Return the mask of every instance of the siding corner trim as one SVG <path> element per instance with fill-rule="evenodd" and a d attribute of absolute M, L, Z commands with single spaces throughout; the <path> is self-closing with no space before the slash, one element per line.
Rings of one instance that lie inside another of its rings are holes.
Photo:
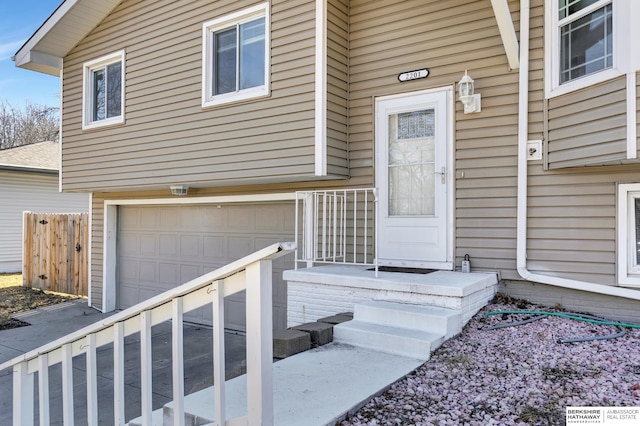
<path fill-rule="evenodd" d="M 315 44 L 315 176 L 327 176 L 327 64 L 327 0 L 316 0 L 316 21 Z"/>

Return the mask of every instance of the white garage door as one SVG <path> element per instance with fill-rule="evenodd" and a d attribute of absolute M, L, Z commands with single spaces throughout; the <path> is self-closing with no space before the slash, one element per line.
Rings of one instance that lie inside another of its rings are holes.
<path fill-rule="evenodd" d="M 118 308 L 124 309 L 222 266 L 278 241 L 294 241 L 294 203 L 278 202 L 272 203 L 168 206 L 120 206 L 118 216 L 118 242 L 117 271 L 118 279 L 117 300 Z M 282 279 L 282 270 L 293 268 L 293 255 L 288 255 L 273 261 L 273 283 L 274 329 L 286 329 L 286 286 Z M 245 312 L 244 293 L 225 298 L 226 328 L 245 330 Z M 187 314 L 187 320 L 210 324 L 212 316 L 209 307 Z"/>

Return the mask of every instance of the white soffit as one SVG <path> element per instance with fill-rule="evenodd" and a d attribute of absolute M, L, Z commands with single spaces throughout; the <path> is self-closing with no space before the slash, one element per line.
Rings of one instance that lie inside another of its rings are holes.
<path fill-rule="evenodd" d="M 16 53 L 14 59 L 16 66 L 52 75 L 59 76 L 62 66 L 63 58 L 106 17 L 122 0 L 65 0 Z"/>
<path fill-rule="evenodd" d="M 516 34 L 507 2 L 507 0 L 491 0 L 492 5 L 500 33 L 507 57 L 510 69 L 519 69 L 519 48 Z"/>

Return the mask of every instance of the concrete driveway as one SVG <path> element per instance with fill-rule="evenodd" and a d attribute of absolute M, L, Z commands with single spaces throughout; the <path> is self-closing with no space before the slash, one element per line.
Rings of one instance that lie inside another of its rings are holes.
<path fill-rule="evenodd" d="M 32 325 L 13 329 L 0 331 L 0 363 L 4 362 L 109 316 L 87 306 L 86 300 L 78 300 L 35 310 L 14 316 Z M 212 355 L 212 332 L 210 327 L 184 324 L 185 392 L 189 394 L 212 385 L 213 360 Z M 168 322 L 152 327 L 153 376 L 153 409 L 159 408 L 172 399 L 171 354 L 171 324 Z M 125 339 L 125 368 L 126 420 L 140 416 L 140 352 L 139 335 L 135 334 Z M 98 376 L 99 424 L 113 424 L 113 367 L 112 346 L 108 345 L 98 349 Z M 74 357 L 74 415 L 77 424 L 86 424 L 86 368 L 84 356 Z M 226 333 L 226 346 L 227 378 L 242 374 L 245 357 L 245 336 L 236 334 Z M 49 375 L 51 398 L 50 405 L 51 425 L 62 425 L 61 365 L 50 367 Z M 12 371 L 1 371 L 0 376 L 0 424 L 12 424 Z"/>

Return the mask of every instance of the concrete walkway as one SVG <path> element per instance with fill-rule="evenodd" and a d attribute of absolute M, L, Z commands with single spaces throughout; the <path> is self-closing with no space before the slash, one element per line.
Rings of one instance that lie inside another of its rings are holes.
<path fill-rule="evenodd" d="M 0 363 L 7 361 L 107 317 L 112 314 L 103 314 L 87 306 L 86 300 L 81 299 L 15 315 L 13 317 L 32 324 L 24 327 L 0 331 Z M 210 328 L 185 324 L 184 331 L 185 375 L 185 392 L 191 393 L 211 386 L 213 369 L 212 352 L 212 333 Z M 163 323 L 152 328 L 153 377 L 154 392 L 153 407 L 158 408 L 172 400 L 171 355 L 171 323 Z M 140 353 L 139 336 L 135 334 L 125 339 L 125 368 L 126 418 L 130 419 L 140 415 Z M 112 346 L 108 345 L 98 349 L 98 366 L 99 424 L 113 424 L 113 367 Z M 76 424 L 86 424 L 86 369 L 84 357 L 75 357 L 74 362 L 74 396 L 76 400 L 74 411 Z M 242 373 L 245 356 L 245 338 L 241 335 L 226 333 L 226 346 L 227 377 L 233 377 Z M 12 424 L 12 372 L 5 370 L 0 373 L 0 425 Z M 62 425 L 61 374 L 61 368 L 59 364 L 50 368 L 51 409 L 51 425 Z"/>
<path fill-rule="evenodd" d="M 346 414 L 354 411 L 363 405 L 372 397 L 388 388 L 392 384 L 422 365 L 425 361 L 389 354 L 374 350 L 338 343 L 333 343 L 298 354 L 274 363 L 274 426 L 318 426 L 333 425 Z M 214 388 L 208 388 L 185 398 L 185 409 L 188 419 L 195 422 L 186 424 L 201 424 L 214 418 L 213 401 Z M 246 415 L 247 411 L 246 405 L 247 389 L 246 374 L 227 382 L 227 400 L 226 408 L 228 419 Z M 168 403 L 164 411 L 164 424 L 172 424 L 172 403 Z M 161 425 L 162 416 L 159 411 L 154 419 L 154 426 Z"/>

